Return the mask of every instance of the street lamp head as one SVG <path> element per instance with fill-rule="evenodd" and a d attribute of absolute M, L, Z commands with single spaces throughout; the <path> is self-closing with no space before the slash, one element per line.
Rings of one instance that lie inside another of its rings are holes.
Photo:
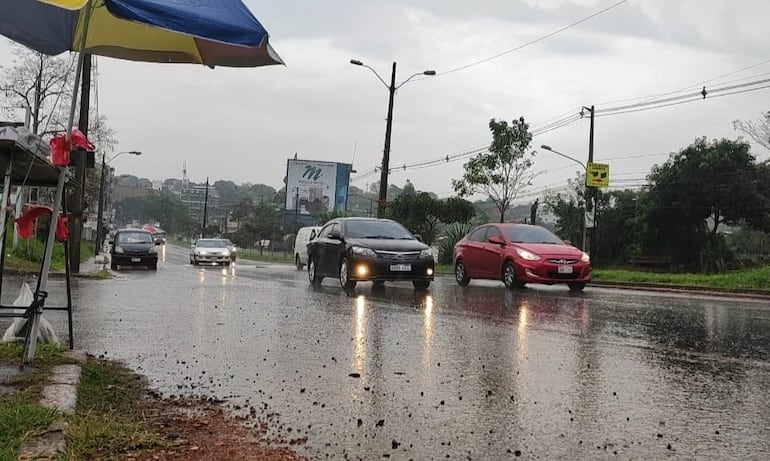
<path fill-rule="evenodd" d="M 436 75 L 436 71 L 434 70 L 427 70 L 423 72 L 424 75 L 429 76 L 434 76 Z"/>
<path fill-rule="evenodd" d="M 542 147 L 541 148 L 545 150 L 552 151 L 552 148 L 549 146 L 544 144 L 540 146 Z"/>
<path fill-rule="evenodd" d="M 351 59 L 350 62 L 351 64 L 359 66 L 363 66 L 363 62 L 359 60 L 353 59 Z"/>
<path fill-rule="evenodd" d="M 142 153 L 141 151 L 128 151 L 127 153 L 130 155 L 134 155 L 138 156 L 143 154 Z"/>

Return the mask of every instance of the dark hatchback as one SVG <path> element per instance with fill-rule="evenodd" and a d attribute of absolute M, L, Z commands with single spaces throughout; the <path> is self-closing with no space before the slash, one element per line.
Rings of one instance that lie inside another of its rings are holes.
<path fill-rule="evenodd" d="M 157 270 L 158 256 L 153 235 L 148 231 L 137 229 L 124 229 L 116 232 L 113 239 L 110 243 L 111 270 L 117 270 L 119 266 L 144 266 L 152 270 Z"/>
<path fill-rule="evenodd" d="M 320 285 L 324 277 L 338 278 L 342 287 L 347 290 L 353 289 L 359 281 L 373 281 L 376 287 L 387 281 L 411 281 L 416 289 L 427 289 L 434 277 L 434 260 L 430 247 L 419 241 L 398 222 L 382 219 L 354 218 L 341 218 L 330 221 L 322 228 L 315 239 L 308 244 L 308 276 L 312 285 Z"/>

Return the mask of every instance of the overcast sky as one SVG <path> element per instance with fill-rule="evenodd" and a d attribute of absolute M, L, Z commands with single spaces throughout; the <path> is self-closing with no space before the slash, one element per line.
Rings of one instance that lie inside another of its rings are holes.
<path fill-rule="evenodd" d="M 618 0 L 426 0 L 416 1 L 394 0 L 285 0 L 281 1 L 245 0 L 267 30 L 286 66 L 251 69 L 212 69 L 183 65 L 154 65 L 99 59 L 99 104 L 120 139 L 116 150 L 142 150 L 142 157 L 124 156 L 114 162 L 118 172 L 158 179 L 181 176 L 184 161 L 192 181 L 223 179 L 281 186 L 288 157 L 353 163 L 360 174 L 381 164 L 388 91 L 368 69 L 348 64 L 351 58 L 361 59 L 388 81 L 392 61 L 398 61 L 397 81 L 430 68 L 440 75 L 406 83 L 396 94 L 391 157 L 392 167 L 438 158 L 489 143 L 488 119 L 512 119 L 522 116 L 534 126 L 593 104 L 600 108 L 624 104 L 613 101 L 657 95 L 688 87 L 700 89 L 700 83 L 764 61 L 769 62 L 706 84 L 712 88 L 744 78 L 767 79 L 770 72 L 770 45 L 766 30 L 770 2 L 763 0 L 631 0 L 591 20 L 534 45 L 455 73 L 441 73 L 486 58 L 557 30 L 610 5 Z M 732 120 L 755 119 L 770 108 L 770 89 L 653 110 L 596 119 L 595 160 L 611 159 L 611 181 L 644 177 L 651 165 L 667 158 L 658 154 L 680 150 L 699 136 L 736 138 Z M 586 119 L 533 139 L 537 153 L 535 189 L 560 186 L 581 167 L 538 147 L 543 143 L 585 162 L 588 148 L 589 123 Z M 392 172 L 391 183 L 402 185 L 408 178 L 420 189 L 451 196 L 451 179 L 462 176 L 462 160 L 428 169 Z M 379 178 L 372 176 L 352 182 L 360 188 Z M 9 46 L 1 44 L 0 58 L 8 63 Z M 758 158 L 766 159 L 770 153 L 755 149 Z"/>

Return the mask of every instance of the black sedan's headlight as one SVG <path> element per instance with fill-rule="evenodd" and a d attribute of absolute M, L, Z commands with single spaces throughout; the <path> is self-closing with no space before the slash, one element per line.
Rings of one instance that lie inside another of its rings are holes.
<path fill-rule="evenodd" d="M 369 248 L 353 246 L 352 248 L 351 246 L 351 253 L 355 255 L 375 258 L 378 257 L 377 253 L 373 250 Z"/>

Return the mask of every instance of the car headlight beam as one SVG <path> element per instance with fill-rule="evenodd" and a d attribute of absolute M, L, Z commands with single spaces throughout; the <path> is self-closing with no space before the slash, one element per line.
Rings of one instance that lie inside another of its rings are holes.
<path fill-rule="evenodd" d="M 541 258 L 537 255 L 527 250 L 520 248 L 516 248 L 516 253 L 523 259 L 530 261 L 539 261 Z"/>

